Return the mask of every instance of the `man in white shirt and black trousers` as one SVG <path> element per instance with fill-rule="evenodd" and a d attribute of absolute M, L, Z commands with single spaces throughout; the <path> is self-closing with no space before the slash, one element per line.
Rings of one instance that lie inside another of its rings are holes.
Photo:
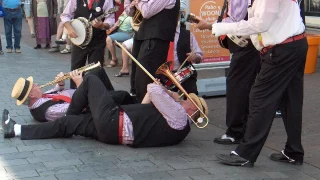
<path fill-rule="evenodd" d="M 304 34 L 305 28 L 303 21 L 300 15 L 299 0 L 256 0 L 252 5 L 248 6 L 248 21 L 243 20 L 236 23 L 218 23 L 212 25 L 212 32 L 216 37 L 225 34 L 240 35 L 238 36 L 249 35 L 254 45 L 261 53 L 262 62 L 260 71 L 250 92 L 249 115 L 246 127 L 244 138 L 235 150 L 230 153 L 226 154 L 217 155 L 221 162 L 228 165 L 252 167 L 260 153 L 269 133 L 277 109 L 279 106 L 282 113 L 284 124 L 287 134 L 287 141 L 284 149 L 279 153 L 273 153 L 270 157 L 271 160 L 299 165 L 303 165 L 304 151 L 301 142 L 302 114 L 303 94 L 303 84 L 304 70 L 308 45 Z"/>
<path fill-rule="evenodd" d="M 226 36 L 223 43 L 230 53 L 231 54 L 230 67 L 227 74 L 226 84 L 226 120 L 227 130 L 223 135 L 215 138 L 213 142 L 221 144 L 239 144 L 242 139 L 243 139 L 245 127 L 247 121 L 249 110 L 249 97 L 250 91 L 260 68 L 260 54 L 253 45 L 249 36 L 244 37 Z M 224 7 L 228 10 L 227 17 L 220 21 L 223 23 L 230 23 L 237 22 L 248 19 L 247 10 L 248 3 L 252 0 L 225 0 L 225 4 Z M 201 23 L 196 26 L 200 29 L 212 29 L 212 24 L 208 23 Z M 233 38 L 236 38 L 240 40 L 230 40 Z M 220 23 L 219 17 L 216 23 Z M 242 40 L 246 42 L 244 44 Z M 221 18 L 223 14 L 221 14 Z"/>

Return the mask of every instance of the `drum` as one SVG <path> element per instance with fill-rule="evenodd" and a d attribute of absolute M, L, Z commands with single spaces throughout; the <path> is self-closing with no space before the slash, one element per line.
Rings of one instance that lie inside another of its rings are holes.
<path fill-rule="evenodd" d="M 185 67 L 174 73 L 174 76 L 179 83 L 181 84 L 185 81 L 193 74 L 195 69 L 194 68 L 192 65 L 188 65 L 190 66 Z M 171 90 L 175 88 L 175 85 L 173 84 L 171 80 L 166 80 L 164 84 L 166 88 L 169 88 L 167 89 Z"/>
<path fill-rule="evenodd" d="M 78 37 L 76 38 L 70 38 L 70 40 L 73 44 L 83 48 L 83 47 L 87 46 L 90 42 L 92 38 L 92 27 L 87 19 L 83 17 L 80 17 L 71 21 L 71 25 L 75 31 Z"/>

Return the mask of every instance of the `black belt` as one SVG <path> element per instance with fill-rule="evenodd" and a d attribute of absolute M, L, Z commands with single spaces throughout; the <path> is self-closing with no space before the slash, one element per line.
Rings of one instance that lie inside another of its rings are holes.
<path fill-rule="evenodd" d="M 4 7 L 5 11 L 9 11 L 13 12 L 18 11 L 22 8 L 20 6 L 18 7 L 13 9 L 9 8 L 5 8 Z"/>

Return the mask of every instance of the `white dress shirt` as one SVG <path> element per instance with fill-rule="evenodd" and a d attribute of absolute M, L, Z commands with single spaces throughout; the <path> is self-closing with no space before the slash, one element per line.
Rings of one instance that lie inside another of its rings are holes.
<path fill-rule="evenodd" d="M 248 8 L 248 21 L 243 20 L 239 22 L 233 23 L 216 23 L 212 25 L 212 33 L 217 36 L 228 34 L 236 35 L 241 36 L 249 35 L 253 43 L 257 50 L 261 50 L 262 48 L 270 45 L 274 45 L 278 44 L 282 42 L 288 38 L 303 33 L 305 29 L 302 19 L 300 15 L 300 8 L 297 0 L 255 0 L 252 7 Z"/>

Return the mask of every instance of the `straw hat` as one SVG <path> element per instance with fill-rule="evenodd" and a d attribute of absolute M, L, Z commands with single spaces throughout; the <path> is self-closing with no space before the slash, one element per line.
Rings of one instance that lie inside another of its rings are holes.
<path fill-rule="evenodd" d="M 208 115 L 208 108 L 207 104 L 203 98 L 201 97 L 199 97 L 195 94 L 194 93 L 190 93 L 189 95 L 194 102 L 195 102 L 202 112 L 204 112 L 207 117 Z"/>
<path fill-rule="evenodd" d="M 17 105 L 20 105 L 24 103 L 24 102 L 27 98 L 33 86 L 33 77 L 31 76 L 26 79 L 22 78 L 19 78 L 16 82 L 13 88 L 11 95 L 13 98 L 17 99 Z"/>

